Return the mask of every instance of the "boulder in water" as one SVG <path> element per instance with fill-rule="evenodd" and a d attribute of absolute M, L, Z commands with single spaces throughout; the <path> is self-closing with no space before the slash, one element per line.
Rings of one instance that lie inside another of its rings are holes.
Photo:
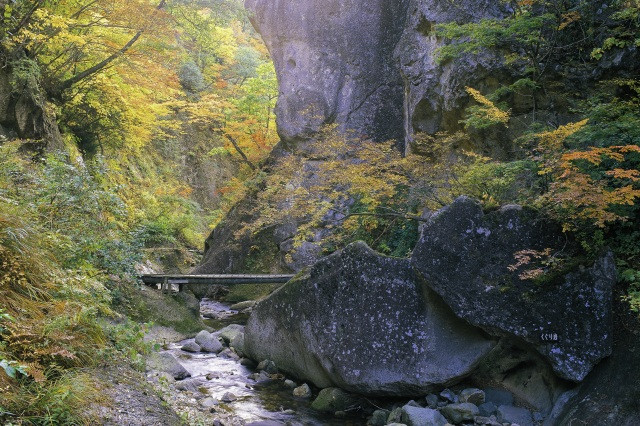
<path fill-rule="evenodd" d="M 173 355 L 167 352 L 162 352 L 158 353 L 154 352 L 147 358 L 146 362 L 147 370 L 156 370 L 166 372 L 173 376 L 174 379 L 181 380 L 191 376 L 191 375 L 177 360 Z"/>
<path fill-rule="evenodd" d="M 195 338 L 195 343 L 197 343 L 200 347 L 203 352 L 215 353 L 219 353 L 223 350 L 223 346 L 215 335 L 205 330 L 203 330 L 197 334 Z"/>

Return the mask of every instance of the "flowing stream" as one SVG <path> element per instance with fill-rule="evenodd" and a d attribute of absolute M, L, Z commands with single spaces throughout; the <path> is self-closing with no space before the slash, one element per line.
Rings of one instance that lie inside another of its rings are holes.
<path fill-rule="evenodd" d="M 192 376 L 190 381 L 197 384 L 197 391 L 220 402 L 214 409 L 231 413 L 246 423 L 270 421 L 274 424 L 301 425 L 365 425 L 365 420 L 361 418 L 336 418 L 331 415 L 324 415 L 310 408 L 311 399 L 295 398 L 292 393 L 292 389 L 286 386 L 282 380 L 274 380 L 257 382 L 249 378 L 255 371 L 241 364 L 239 360 L 207 353 L 187 353 L 180 349 L 184 342 L 175 342 L 168 346 L 167 351 L 172 353 L 189 372 Z M 205 299 L 201 304 L 201 311 L 205 316 L 214 318 L 204 319 L 208 326 L 218 330 L 230 324 L 245 324 L 249 315 L 230 310 L 228 306 L 218 302 Z M 232 394 L 238 399 L 229 403 L 222 402 L 226 393 Z"/>

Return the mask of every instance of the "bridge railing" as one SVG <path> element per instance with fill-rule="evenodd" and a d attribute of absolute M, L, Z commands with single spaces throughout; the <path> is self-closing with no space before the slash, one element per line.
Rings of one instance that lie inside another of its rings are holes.
<path fill-rule="evenodd" d="M 153 274 L 144 274 L 139 277 L 145 284 L 151 286 L 161 284 L 161 291 L 170 291 L 174 285 L 178 285 L 178 291 L 182 291 L 184 286 L 189 284 L 220 285 L 253 284 L 270 284 L 285 283 L 295 276 L 292 274 L 221 274 L 199 275 Z"/>

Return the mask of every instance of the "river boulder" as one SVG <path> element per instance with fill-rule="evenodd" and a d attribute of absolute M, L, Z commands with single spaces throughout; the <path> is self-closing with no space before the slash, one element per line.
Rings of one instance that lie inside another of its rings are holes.
<path fill-rule="evenodd" d="M 280 370 L 312 383 L 321 388 L 338 387 L 354 393 L 378 395 L 425 395 L 433 386 L 451 383 L 469 374 L 477 364 L 496 344 L 479 330 L 458 319 L 434 292 L 419 285 L 408 259 L 386 258 L 359 241 L 321 260 L 255 306 L 245 330 L 245 352 L 255 360 L 269 359 L 274 361 Z"/>
<path fill-rule="evenodd" d="M 556 374 L 565 379 L 576 381 L 582 381 L 596 363 L 612 352 L 612 288 L 616 281 L 616 270 L 612 254 L 607 252 L 593 263 L 575 262 L 577 252 L 558 225 L 541 217 L 535 211 L 513 205 L 485 214 L 477 201 L 462 197 L 429 217 L 412 256 L 412 262 L 417 272 L 426 285 L 440 295 L 459 317 L 495 336 L 515 336 L 531 345 L 550 362 Z"/>

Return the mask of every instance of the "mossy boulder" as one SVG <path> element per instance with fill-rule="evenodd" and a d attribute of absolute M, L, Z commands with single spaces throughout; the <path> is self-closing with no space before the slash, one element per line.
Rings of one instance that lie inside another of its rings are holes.
<path fill-rule="evenodd" d="M 333 413 L 339 411 L 343 411 L 348 409 L 358 403 L 359 399 L 357 396 L 348 393 L 338 388 L 333 387 L 331 388 L 326 388 L 321 390 L 317 398 L 312 402 L 311 406 L 314 410 L 322 412 L 329 412 Z"/>

